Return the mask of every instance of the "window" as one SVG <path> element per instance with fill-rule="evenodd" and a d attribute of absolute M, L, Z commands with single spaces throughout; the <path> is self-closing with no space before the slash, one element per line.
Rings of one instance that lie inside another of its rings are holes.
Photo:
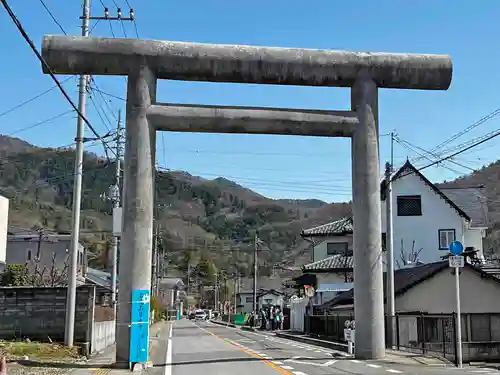
<path fill-rule="evenodd" d="M 439 245 L 439 249 L 442 250 L 447 250 L 449 249 L 449 245 L 456 239 L 455 236 L 455 229 L 440 229 L 438 231 Z"/>
<path fill-rule="evenodd" d="M 344 256 L 348 255 L 348 243 L 346 242 L 340 242 L 336 243 L 327 243 L 327 254 L 328 256 L 337 255 L 344 255 Z"/>
<path fill-rule="evenodd" d="M 27 255 L 27 260 L 30 261 L 32 260 L 32 254 L 31 250 L 28 250 Z"/>
<path fill-rule="evenodd" d="M 386 251 L 388 249 L 386 248 L 387 244 L 386 233 L 382 233 L 381 243 L 382 249 L 382 251 Z"/>
<path fill-rule="evenodd" d="M 253 303 L 253 296 L 249 296 L 249 298 L 247 295 L 246 299 L 246 303 Z"/>
<path fill-rule="evenodd" d="M 409 196 L 397 196 L 397 216 L 422 216 L 421 196 L 417 195 L 413 195 Z"/>

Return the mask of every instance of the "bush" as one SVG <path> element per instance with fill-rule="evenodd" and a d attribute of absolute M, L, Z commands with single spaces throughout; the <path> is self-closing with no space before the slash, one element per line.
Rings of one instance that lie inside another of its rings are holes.
<path fill-rule="evenodd" d="M 152 295 L 150 302 L 150 310 L 151 316 L 153 323 L 160 321 L 162 317 L 162 307 L 160 303 L 156 297 Z"/>

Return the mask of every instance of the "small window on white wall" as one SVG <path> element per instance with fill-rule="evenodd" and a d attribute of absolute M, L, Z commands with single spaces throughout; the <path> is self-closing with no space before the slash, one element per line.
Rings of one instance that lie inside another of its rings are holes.
<path fill-rule="evenodd" d="M 449 245 L 456 239 L 456 234 L 455 229 L 441 229 L 438 231 L 439 245 L 439 249 L 442 250 L 447 250 L 449 249 Z"/>

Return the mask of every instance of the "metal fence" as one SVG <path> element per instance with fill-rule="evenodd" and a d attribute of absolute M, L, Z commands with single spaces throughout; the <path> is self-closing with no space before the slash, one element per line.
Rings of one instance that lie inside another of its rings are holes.
<path fill-rule="evenodd" d="M 456 329 L 456 318 L 455 314 L 410 314 L 400 313 L 392 317 L 386 316 L 386 342 L 388 346 L 392 346 L 397 349 L 414 353 L 429 354 L 434 354 L 455 361 L 457 350 L 455 335 Z M 393 330 L 392 345 L 390 334 L 391 325 Z"/>
<path fill-rule="evenodd" d="M 386 339 L 387 347 L 418 354 L 432 355 L 445 358 L 455 363 L 457 356 L 456 327 L 457 321 L 456 314 L 399 313 L 392 317 L 386 316 Z M 464 362 L 469 361 L 500 361 L 500 313 L 475 313 L 473 314 L 461 314 L 462 350 Z M 304 316 L 304 330 L 306 334 L 338 342 L 344 342 L 344 324 L 346 320 L 354 320 L 354 315 L 348 312 L 326 315 Z M 392 343 L 390 333 L 392 328 Z"/>
<path fill-rule="evenodd" d="M 344 341 L 344 334 L 345 322 L 348 320 L 353 320 L 354 316 L 351 314 L 338 314 L 334 315 L 317 315 L 305 316 L 304 326 L 305 328 L 305 333 L 312 336 L 322 337 L 336 341 Z"/>

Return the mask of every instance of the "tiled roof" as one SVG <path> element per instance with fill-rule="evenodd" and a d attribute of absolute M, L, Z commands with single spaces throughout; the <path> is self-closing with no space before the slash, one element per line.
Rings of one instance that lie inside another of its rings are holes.
<path fill-rule="evenodd" d="M 303 271 L 323 271 L 335 269 L 349 269 L 354 267 L 353 256 L 334 255 L 323 259 L 303 266 Z"/>
<path fill-rule="evenodd" d="M 402 294 L 412 287 L 433 276 L 445 268 L 448 268 L 448 260 L 440 262 L 427 264 L 421 266 L 397 270 L 394 274 L 394 285 L 395 295 Z M 320 306 L 320 309 L 328 309 L 328 308 L 340 305 L 352 304 L 354 299 L 354 288 L 346 292 L 342 293 L 333 299 Z M 384 273 L 384 290 L 385 292 L 386 273 Z"/>
<path fill-rule="evenodd" d="M 471 221 L 471 226 L 479 227 L 488 226 L 488 211 L 486 202 L 486 198 L 483 192 L 484 189 L 476 187 L 464 188 L 453 188 L 439 187 L 440 190 L 469 216 Z"/>
<path fill-rule="evenodd" d="M 330 223 L 325 224 L 312 228 L 304 230 L 300 233 L 302 237 L 324 236 L 337 235 L 348 234 L 352 234 L 353 230 L 353 221 L 352 217 L 346 217 Z"/>
<path fill-rule="evenodd" d="M 430 278 L 444 270 L 449 269 L 449 262 L 447 260 L 439 262 L 426 264 L 416 267 L 397 270 L 394 274 L 394 288 L 396 296 L 401 295 L 413 287 Z M 342 293 L 333 299 L 320 306 L 322 310 L 341 305 L 348 305 L 354 303 L 354 289 L 350 289 L 349 291 Z M 473 266 L 466 262 L 466 266 L 479 274 L 483 277 L 493 280 L 500 283 L 500 280 L 488 274 L 479 268 Z M 384 292 L 386 289 L 386 273 L 383 274 Z"/>

